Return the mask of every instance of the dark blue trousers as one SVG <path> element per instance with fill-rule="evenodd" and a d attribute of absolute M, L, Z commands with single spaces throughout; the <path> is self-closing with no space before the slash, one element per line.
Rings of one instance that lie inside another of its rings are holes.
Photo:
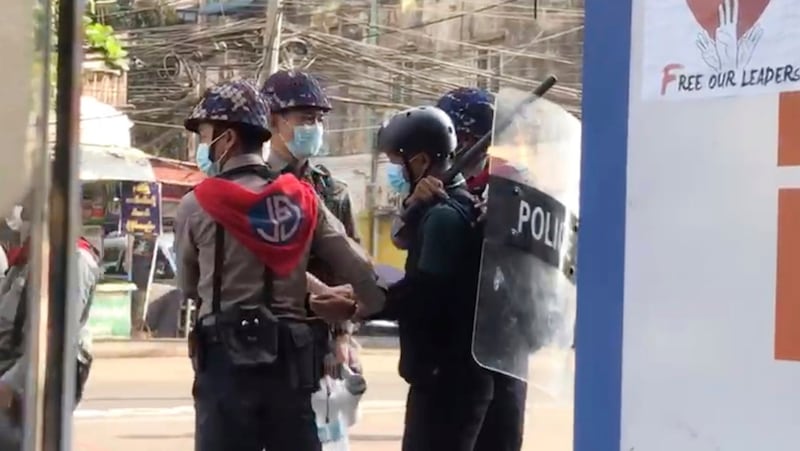
<path fill-rule="evenodd" d="M 286 370 L 280 359 L 268 368 L 244 369 L 233 367 L 221 345 L 210 345 L 205 351 L 202 367 L 196 371 L 193 390 L 196 416 L 195 451 L 321 451 L 311 400 L 311 391 L 292 389 Z"/>
<path fill-rule="evenodd" d="M 520 451 L 522 444 L 527 384 L 515 379 L 483 369 L 470 368 L 463 371 L 445 372 L 425 383 L 411 384 L 407 398 L 405 424 L 402 451 Z"/>
<path fill-rule="evenodd" d="M 475 446 L 473 451 L 521 451 L 524 432 L 525 411 L 527 394 L 527 383 L 498 373 L 493 373 L 493 396 L 488 408 Z"/>

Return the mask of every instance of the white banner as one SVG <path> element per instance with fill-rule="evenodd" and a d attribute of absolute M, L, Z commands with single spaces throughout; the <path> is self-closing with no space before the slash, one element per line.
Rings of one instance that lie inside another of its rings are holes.
<path fill-rule="evenodd" d="M 645 100 L 666 99 L 690 99 L 745 95 L 800 90 L 800 0 L 645 0 L 642 96 Z"/>

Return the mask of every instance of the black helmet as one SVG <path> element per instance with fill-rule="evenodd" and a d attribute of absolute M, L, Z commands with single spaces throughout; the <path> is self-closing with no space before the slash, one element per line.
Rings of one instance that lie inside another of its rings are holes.
<path fill-rule="evenodd" d="M 456 150 L 457 140 L 453 123 L 449 116 L 441 109 L 431 106 L 422 106 L 405 110 L 397 113 L 383 123 L 378 132 L 378 150 L 382 152 L 389 152 L 400 153 L 406 160 L 421 152 L 427 152 L 435 161 L 440 161 L 449 157 Z"/>

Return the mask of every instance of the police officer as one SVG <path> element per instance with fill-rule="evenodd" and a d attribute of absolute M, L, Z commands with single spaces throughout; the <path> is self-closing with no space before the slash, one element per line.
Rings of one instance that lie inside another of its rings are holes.
<path fill-rule="evenodd" d="M 304 71 L 282 70 L 271 75 L 266 81 L 262 90 L 270 109 L 270 128 L 274 135 L 270 143 L 271 150 L 267 163 L 276 171 L 289 170 L 311 182 L 329 210 L 342 222 L 349 236 L 359 242 L 349 191 L 346 183 L 339 179 L 334 178 L 325 166 L 312 164 L 309 159 L 318 155 L 323 143 L 324 119 L 327 113 L 331 111 L 331 103 L 317 79 Z"/>
<path fill-rule="evenodd" d="M 190 336 L 190 351 L 195 369 L 196 449 L 200 451 L 320 451 L 310 394 L 317 390 L 322 368 L 321 357 L 327 347 L 326 325 L 322 335 L 315 333 L 318 323 L 309 319 L 306 272 L 310 250 L 337 270 L 337 276 L 351 285 L 360 302 L 329 294 L 315 309 L 337 320 L 346 319 L 357 310 L 364 316 L 381 309 L 384 295 L 375 284 L 372 267 L 366 255 L 347 238 L 339 222 L 319 202 L 314 190 L 291 174 L 277 174 L 270 170 L 261 156 L 262 144 L 272 136 L 266 127 L 270 110 L 256 87 L 245 81 L 228 81 L 208 89 L 185 123 L 186 129 L 200 135 L 196 156 L 198 165 L 209 177 L 181 200 L 175 220 L 176 243 L 179 266 L 179 287 L 186 297 L 199 301 L 198 320 Z"/>
<path fill-rule="evenodd" d="M 442 187 L 444 196 L 434 198 L 405 224 L 409 231 L 405 277 L 389 289 L 384 317 L 398 319 L 401 351 L 399 373 L 409 384 L 403 446 L 403 451 L 473 451 L 487 410 L 492 398 L 492 376 L 475 363 L 471 353 L 472 333 L 480 261 L 482 237 L 475 225 L 478 215 L 473 197 L 467 192 L 464 177 L 458 176 L 450 185 Z M 392 171 L 399 171 L 408 185 L 405 192 L 414 192 L 416 185 L 427 176 L 438 177 L 450 166 L 457 140 L 453 123 L 446 113 L 435 107 L 418 107 L 397 113 L 382 125 L 378 135 L 379 147 L 389 158 Z"/>
<path fill-rule="evenodd" d="M 24 352 L 24 339 L 28 300 L 26 295 L 30 272 L 29 265 L 29 240 L 32 205 L 32 195 L 28 195 L 21 208 L 16 209 L 16 217 L 8 221 L 21 236 L 22 246 L 11 249 L 9 253 L 9 266 L 5 277 L 0 284 L 0 449 L 10 451 L 21 449 L 21 421 L 23 397 L 28 369 L 28 357 Z M 88 318 L 94 290 L 101 276 L 99 251 L 84 238 L 78 238 L 75 250 L 76 276 L 73 293 L 68 300 L 78 304 L 78 315 L 74 318 L 80 332 L 76 352 L 77 359 L 76 402 L 80 401 L 89 373 L 92 358 L 90 352 L 91 338 L 84 326 Z"/>
<path fill-rule="evenodd" d="M 481 430 L 475 451 L 519 451 L 522 445 L 527 387 L 526 382 L 492 371 L 494 382 L 493 397 Z M 492 131 L 495 99 L 493 94 L 485 90 L 468 87 L 451 90 L 438 100 L 437 106 L 447 113 L 453 122 L 458 140 L 457 155 L 473 146 L 481 137 Z M 489 143 L 481 152 L 485 156 L 477 160 L 475 165 L 465 171 L 469 176 L 467 183 L 470 191 L 479 195 L 484 193 L 488 180 L 488 159 L 486 155 Z M 437 181 L 429 180 L 434 186 Z"/>
<path fill-rule="evenodd" d="M 288 170 L 310 182 L 326 206 L 343 225 L 348 236 L 356 242 L 360 242 L 348 186 L 344 181 L 333 177 L 324 165 L 311 163 L 309 159 L 318 155 L 323 142 L 324 117 L 333 108 L 319 81 L 307 72 L 292 70 L 281 70 L 271 75 L 261 89 L 270 109 L 270 128 L 274 134 L 270 144 L 268 163 L 274 170 L 283 171 Z M 331 269 L 312 254 L 309 278 L 309 291 L 317 294 L 343 282 L 334 278 Z M 334 361 L 343 365 L 353 326 L 350 322 L 333 324 L 330 329 L 336 350 Z"/>

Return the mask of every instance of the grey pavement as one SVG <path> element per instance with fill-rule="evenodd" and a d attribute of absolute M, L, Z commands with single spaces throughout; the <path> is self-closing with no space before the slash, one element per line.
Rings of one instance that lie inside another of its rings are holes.
<path fill-rule="evenodd" d="M 193 414 L 190 387 L 192 375 L 188 358 L 180 357 L 97 358 L 84 400 L 75 415 L 74 450 L 79 451 L 189 451 L 193 449 Z M 365 349 L 362 358 L 369 386 L 361 405 L 361 419 L 350 431 L 351 451 L 391 451 L 400 450 L 406 385 L 396 374 L 398 352 L 393 349 Z M 559 384 L 563 358 L 557 355 L 543 355 L 534 360 L 531 371 L 539 375 L 529 389 L 528 410 L 524 451 L 571 451 L 572 415 L 571 389 L 571 383 Z"/>
<path fill-rule="evenodd" d="M 92 352 L 95 358 L 132 358 L 155 357 L 183 357 L 187 355 L 186 339 L 170 338 L 160 338 L 158 339 L 103 339 L 94 341 Z M 371 349 L 396 349 L 398 345 L 398 337 L 390 336 L 357 336 L 358 341 L 363 347 Z"/>

